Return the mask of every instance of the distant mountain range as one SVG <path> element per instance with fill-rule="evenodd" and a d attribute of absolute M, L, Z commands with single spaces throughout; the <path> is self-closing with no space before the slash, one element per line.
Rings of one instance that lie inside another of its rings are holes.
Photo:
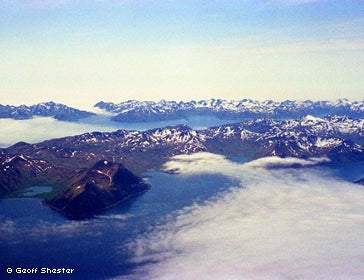
<path fill-rule="evenodd" d="M 93 208 L 83 214 L 88 215 L 149 188 L 127 170 L 137 174 L 160 168 L 171 156 L 205 151 L 230 156 L 239 156 L 253 159 L 270 156 L 305 158 L 312 157 L 323 157 L 333 161 L 364 161 L 364 108 L 363 103 L 344 100 L 333 102 L 298 102 L 290 101 L 280 103 L 268 102 L 259 103 L 247 100 L 237 103 L 218 100 L 197 102 L 181 103 L 162 101 L 158 103 L 130 101 L 121 104 L 99 103 L 95 106 L 113 113 L 116 119 L 129 114 L 128 120 L 145 121 L 167 119 L 190 114 L 215 114 L 226 117 L 239 116 L 248 120 L 231 124 L 221 125 L 199 130 L 195 130 L 185 125 L 170 126 L 143 131 L 131 130 L 119 130 L 112 132 L 95 132 L 45 141 L 40 143 L 32 144 L 21 142 L 4 149 L 0 149 L 0 197 L 33 185 L 50 185 L 59 187 L 59 195 L 52 194 L 46 201 L 50 205 L 67 216 L 74 216 L 74 211 L 68 209 L 81 209 L 81 205 L 72 205 L 76 200 L 85 205 L 85 196 L 91 199 L 100 198 L 96 203 L 101 207 Z M 51 116 L 61 119 L 73 120 L 92 114 L 49 102 L 28 107 L 30 113 L 22 118 L 33 115 Z M 120 171 L 128 178 L 133 178 L 140 183 L 133 187 L 120 183 Z M 302 117 L 288 118 L 288 116 L 305 114 L 309 112 L 318 115 L 341 113 L 342 116 L 332 115 L 321 117 L 306 114 Z M 247 118 L 250 116 L 266 116 L 257 118 Z M 80 185 L 84 193 L 78 193 Z M 19 115 L 22 110 L 14 109 Z M 76 194 L 81 196 L 75 200 Z"/>
<path fill-rule="evenodd" d="M 42 117 L 52 117 L 59 120 L 66 121 L 74 121 L 83 118 L 90 117 L 96 114 L 89 112 L 69 107 L 65 105 L 52 102 L 46 102 L 30 106 L 23 105 L 19 106 L 4 105 L 0 105 L 0 118 L 9 118 L 19 120 L 29 119 L 37 116 Z"/>
<path fill-rule="evenodd" d="M 335 101 L 295 101 L 287 100 L 282 102 L 278 102 L 270 100 L 264 101 L 258 101 L 249 99 L 235 100 L 209 99 L 211 100 L 205 100 L 184 102 L 168 101 L 163 100 L 158 102 L 152 101 L 141 101 L 131 100 L 119 103 L 105 102 L 98 102 L 94 107 L 104 110 L 111 114 L 110 118 L 115 121 L 122 122 L 140 122 L 163 121 L 183 119 L 187 119 L 192 115 L 212 115 L 221 119 L 239 120 L 251 118 L 269 118 L 278 119 L 297 118 L 309 115 L 320 117 L 328 115 L 341 115 L 353 118 L 364 118 L 364 101 L 350 101 L 346 99 L 339 99 Z M 0 118 L 25 119 L 29 119 L 36 116 L 49 117 L 65 121 L 74 121 L 95 115 L 95 113 L 85 111 L 52 102 L 46 102 L 30 106 L 20 105 L 22 106 L 0 105 Z"/>
<path fill-rule="evenodd" d="M 283 102 L 277 102 L 270 100 L 260 102 L 255 100 L 247 99 L 230 101 L 219 99 L 204 100 L 185 102 L 167 101 L 163 100 L 158 102 L 150 101 L 142 101 L 130 100 L 116 104 L 111 102 L 98 102 L 95 107 L 105 110 L 113 114 L 112 120 L 123 122 L 140 122 L 185 119 L 194 114 L 210 114 L 222 119 L 270 118 L 278 119 L 287 118 L 298 118 L 308 115 L 312 115 L 320 117 L 327 115 L 343 115 L 355 118 L 360 118 L 364 117 L 364 101 L 358 102 L 359 101 L 351 102 L 346 99 L 341 99 L 334 101 L 318 101 L 314 102 L 309 100 L 303 101 L 295 101 L 287 100 Z"/>
<path fill-rule="evenodd" d="M 0 150 L 0 194 L 5 194 L 13 188 L 28 186 L 35 183 L 65 185 L 81 168 L 90 168 L 96 161 L 105 160 L 122 164 L 138 174 L 161 166 L 170 156 L 204 151 L 231 156 L 244 156 L 251 159 L 269 156 L 292 157 L 327 157 L 334 161 L 349 161 L 364 160 L 364 119 L 354 119 L 347 117 L 332 116 L 324 118 L 306 117 L 294 120 L 275 120 L 263 118 L 227 125 L 218 126 L 196 131 L 184 125 L 160 128 L 144 131 L 136 131 L 120 130 L 113 132 L 95 132 L 69 137 L 50 140 L 35 144 L 19 143 L 8 148 Z"/>

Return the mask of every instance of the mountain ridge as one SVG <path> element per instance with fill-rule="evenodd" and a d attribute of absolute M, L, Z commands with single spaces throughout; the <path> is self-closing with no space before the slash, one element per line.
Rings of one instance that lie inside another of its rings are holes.
<path fill-rule="evenodd" d="M 52 100 L 48 102 L 44 102 L 29 106 L 25 105 L 16 106 L 10 105 L 0 105 L 0 118 L 8 118 L 12 119 L 21 120 L 30 119 L 34 117 L 52 117 L 58 120 L 65 121 L 74 121 L 95 115 L 95 113 L 85 111 L 70 107 L 66 105 L 53 102 Z"/>
<path fill-rule="evenodd" d="M 192 115 L 212 115 L 218 118 L 223 119 L 240 120 L 250 118 L 270 118 L 277 119 L 302 117 L 308 115 L 312 115 L 316 117 L 322 117 L 328 115 L 344 115 L 354 118 L 360 118 L 364 117 L 364 101 L 350 101 L 346 99 L 339 99 L 335 101 L 315 101 L 307 100 L 303 101 L 287 100 L 280 102 L 271 100 L 261 101 L 249 99 L 234 100 L 214 99 L 186 101 L 144 101 L 130 100 L 117 103 L 100 101 L 94 105 L 94 107 L 108 112 L 111 120 L 119 122 L 141 122 L 162 121 L 187 119 Z M 17 106 L 9 105 L 0 105 L 0 118 L 9 118 L 19 120 L 29 119 L 35 117 L 52 117 L 58 120 L 65 121 L 76 121 L 85 118 L 97 115 L 93 112 L 81 110 L 51 101 L 28 106 L 24 105 Z"/>
<path fill-rule="evenodd" d="M 111 132 L 93 132 L 44 141 L 36 144 L 19 143 L 8 148 L 0 149 L 0 187 L 5 190 L 10 179 L 20 181 L 15 185 L 20 186 L 29 180 L 22 178 L 34 174 L 33 178 L 59 178 L 61 175 L 52 174 L 51 170 L 62 170 L 71 175 L 82 168 L 89 168 L 96 162 L 102 159 L 122 164 L 136 174 L 141 174 L 146 171 L 158 168 L 172 156 L 179 154 L 188 154 L 205 151 L 230 156 L 245 156 L 251 159 L 269 156 L 290 157 L 327 157 L 334 161 L 351 161 L 364 160 L 364 119 L 354 119 L 346 117 L 332 116 L 321 118 L 307 116 L 296 120 L 276 120 L 264 118 L 226 125 L 222 125 L 199 130 L 193 129 L 185 125 L 169 126 L 143 131 L 123 129 Z M 45 169 L 50 173 L 40 172 Z"/>
<path fill-rule="evenodd" d="M 185 125 L 166 126 L 142 131 L 121 129 L 110 132 L 89 132 L 78 135 L 52 139 L 33 144 L 19 142 L 7 148 L 0 149 L 0 196 L 4 197 L 11 193 L 33 185 L 48 185 L 57 186 L 61 196 L 53 201 L 55 193 L 50 194 L 45 203 L 67 216 L 75 216 L 73 209 L 68 212 L 67 207 L 74 203 L 67 196 L 81 182 L 76 180 L 82 174 L 91 180 L 86 185 L 85 192 L 79 200 L 82 206 L 88 204 L 89 209 L 83 214 L 87 215 L 108 207 L 139 192 L 138 188 L 121 197 L 112 191 L 94 183 L 93 180 L 105 180 L 95 168 L 101 162 L 113 163 L 111 169 L 115 171 L 117 166 L 138 175 L 160 168 L 170 157 L 180 154 L 190 154 L 198 152 L 208 152 L 225 155 L 229 157 L 242 156 L 248 159 L 254 159 L 271 156 L 304 158 L 317 157 L 327 158 L 332 161 L 364 161 L 364 116 L 359 118 L 349 115 L 322 115 L 329 110 L 316 109 L 320 114 L 307 114 L 293 118 L 278 118 L 282 113 L 267 114 L 263 117 L 244 119 L 243 115 L 235 114 L 233 110 L 217 109 L 227 105 L 221 99 L 212 101 L 194 102 L 190 104 L 164 101 L 158 105 L 174 111 L 165 113 L 157 109 L 149 102 L 142 103 L 144 109 L 131 102 L 129 109 L 133 112 L 130 121 L 138 121 L 140 112 L 144 121 L 185 116 L 187 119 L 190 114 L 211 114 L 211 112 L 225 116 L 233 112 L 239 121 L 228 124 L 214 126 L 203 129 L 193 129 Z M 342 112 L 351 111 L 364 112 L 364 104 L 342 100 L 335 102 Z M 299 103 L 286 102 L 279 105 L 286 117 L 299 111 L 294 105 Z M 82 197 L 94 199 L 96 195 L 100 199 L 95 201 L 99 206 L 94 210 Z M 48 107 L 44 104 L 40 107 L 49 112 L 58 106 L 51 102 Z M 256 107 L 250 105 L 249 114 L 260 116 Z M 185 111 L 178 111 L 179 106 L 185 106 Z M 76 205 L 71 208 L 82 210 Z M 312 104 L 308 100 L 302 104 Z M 245 104 L 252 104 L 248 99 Z M 266 101 L 268 105 L 275 103 Z M 114 111 L 114 116 L 120 116 Z M 139 108 L 135 112 L 133 108 Z"/>
<path fill-rule="evenodd" d="M 211 114 L 221 119 L 262 118 L 293 118 L 302 117 L 306 115 L 322 116 L 329 115 L 345 115 L 358 118 L 364 117 L 364 101 L 350 101 L 346 99 L 339 99 L 335 101 L 313 101 L 309 100 L 301 101 L 287 100 L 280 102 L 270 100 L 260 101 L 249 99 L 235 100 L 213 99 L 208 100 L 190 101 L 186 102 L 182 101 L 168 101 L 164 100 L 158 101 L 144 101 L 130 100 L 117 103 L 100 101 L 93 106 L 114 114 L 111 120 L 123 122 L 140 121 L 140 122 L 153 121 L 185 119 L 192 114 Z"/>

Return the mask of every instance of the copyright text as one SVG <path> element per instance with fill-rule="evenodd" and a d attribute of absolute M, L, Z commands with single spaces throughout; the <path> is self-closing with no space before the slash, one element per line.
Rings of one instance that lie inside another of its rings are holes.
<path fill-rule="evenodd" d="M 46 267 L 38 268 L 21 268 L 17 267 L 19 268 L 7 268 L 6 271 L 9 274 L 15 273 L 18 274 L 38 274 L 36 273 L 45 274 L 71 274 L 75 271 L 74 270 L 73 268 L 50 268 Z"/>

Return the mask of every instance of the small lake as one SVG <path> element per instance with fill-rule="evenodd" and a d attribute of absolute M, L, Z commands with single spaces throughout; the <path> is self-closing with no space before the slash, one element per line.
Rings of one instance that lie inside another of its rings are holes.
<path fill-rule="evenodd" d="M 50 193 L 53 189 L 53 187 L 49 186 L 34 186 L 24 189 L 25 193 L 24 191 L 23 196 L 28 197 L 32 197 L 43 194 Z"/>

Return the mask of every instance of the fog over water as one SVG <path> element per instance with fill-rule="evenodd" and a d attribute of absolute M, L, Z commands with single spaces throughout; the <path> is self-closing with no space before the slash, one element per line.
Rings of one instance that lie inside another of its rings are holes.
<path fill-rule="evenodd" d="M 76 135 L 88 132 L 98 131 L 103 132 L 111 132 L 119 129 L 134 130 L 144 130 L 168 126 L 174 126 L 180 124 L 184 124 L 189 126 L 194 129 L 201 129 L 216 125 L 227 124 L 225 123 L 237 122 L 230 120 L 222 120 L 212 116 L 192 116 L 188 119 L 175 120 L 169 121 L 143 122 L 138 122 L 134 123 L 128 122 L 117 122 L 110 120 L 110 115 L 106 114 L 99 114 L 99 115 L 82 119 L 76 122 L 60 121 L 50 117 L 37 117 L 26 120 L 0 119 L 0 148 L 5 148 L 21 141 L 31 143 L 35 143 L 50 139 Z"/>
<path fill-rule="evenodd" d="M 360 168 L 334 166 L 325 168 L 317 165 L 329 163 L 327 158 L 302 159 L 269 157 L 245 163 L 234 162 L 222 156 L 208 153 L 198 153 L 193 155 L 182 155 L 174 157 L 164 166 L 165 170 L 177 170 L 178 174 L 168 175 L 166 193 L 163 197 L 161 191 L 150 202 L 141 205 L 137 202 L 152 196 L 159 186 L 154 186 L 150 192 L 137 198 L 131 204 L 135 209 L 133 215 L 114 209 L 117 219 L 108 216 L 85 222 L 75 222 L 59 220 L 58 213 L 48 212 L 40 207 L 33 216 L 25 207 L 23 214 L 17 212 L 14 217 L 0 216 L 3 221 L 0 230 L 2 240 L 12 244 L 29 237 L 47 242 L 57 237 L 56 241 L 63 244 L 63 238 L 73 239 L 72 244 L 93 244 L 95 236 L 104 236 L 99 242 L 120 251 L 120 263 L 130 265 L 132 271 L 115 279 L 299 279 L 362 279 L 364 272 L 364 187 L 339 178 L 358 179 L 364 177 L 364 164 L 359 162 Z M 103 116 L 76 122 L 63 122 L 48 118 L 37 118 L 21 121 L 0 119 L 0 147 L 6 147 L 19 141 L 36 142 L 48 139 L 94 131 L 112 131 L 122 128 L 140 130 L 167 125 L 175 125 L 181 121 L 145 124 L 127 124 L 112 122 Z M 146 220 L 138 211 L 147 212 L 150 217 L 149 208 L 161 213 L 171 187 L 176 187 L 173 179 L 183 177 L 193 180 L 198 177 L 201 182 L 201 192 L 208 192 L 209 184 L 204 182 L 204 174 L 220 175 L 236 183 L 224 189 L 206 201 L 189 198 L 187 183 L 180 196 L 173 196 L 176 202 L 187 200 L 184 204 L 174 203 L 173 211 L 166 216 L 151 218 L 148 228 L 141 227 L 137 235 L 128 232 L 135 227 L 135 219 Z M 181 122 L 197 129 L 202 122 L 209 126 L 223 121 L 212 118 L 208 124 L 197 117 Z M 58 222 L 27 222 L 28 218 L 34 219 L 40 212 L 49 215 L 49 220 Z M 110 262 L 110 268 L 115 269 L 115 275 L 119 275 L 118 264 Z M 70 258 L 80 253 L 69 245 Z M 84 267 L 88 262 L 88 253 L 84 253 Z M 122 234 L 131 236 L 123 238 L 118 244 L 118 239 Z M 94 262 L 100 264 L 100 256 L 96 255 Z M 9 250 L 8 254 L 17 254 L 17 250 Z M 41 250 L 40 255 L 48 256 Z M 49 261 L 54 263 L 57 256 Z M 190 200 L 195 201 L 191 206 Z M 119 247 L 114 248 L 117 242 Z"/>
<path fill-rule="evenodd" d="M 107 124 L 93 124 L 59 121 L 50 117 L 38 117 L 26 120 L 0 119 L 0 148 L 7 147 L 21 141 L 30 143 L 34 143 L 50 139 L 80 134 L 93 131 L 111 131 L 117 129 Z"/>
<path fill-rule="evenodd" d="M 1 279 L 12 279 L 3 268 L 10 267 L 71 267 L 77 269 L 73 279 L 244 279 L 361 279 L 364 274 L 364 187 L 350 182 L 364 176 L 364 163 L 329 163 L 327 158 L 296 159 L 264 158 L 244 163 L 229 160 L 222 156 L 208 153 L 199 153 L 192 155 L 175 156 L 163 167 L 176 173 L 156 171 L 144 174 L 153 188 L 146 193 L 99 214 L 92 219 L 80 221 L 70 221 L 42 204 L 41 199 L 31 198 L 6 199 L 0 201 L 0 247 Z"/>
<path fill-rule="evenodd" d="M 170 214 L 164 223 L 154 226 L 149 232 L 129 241 L 127 247 L 132 255 L 131 261 L 138 267 L 133 274 L 118 279 L 362 279 L 364 272 L 364 187 L 337 178 L 317 167 L 308 167 L 328 159 L 317 159 L 301 160 L 268 158 L 244 164 L 230 161 L 221 156 L 207 153 L 200 154 L 176 156 L 164 166 L 167 170 L 176 169 L 180 172 L 177 176 L 216 173 L 231 177 L 240 181 L 236 185 L 203 203 L 196 203 Z M 291 168 L 286 166 L 298 164 L 307 167 Z"/>

